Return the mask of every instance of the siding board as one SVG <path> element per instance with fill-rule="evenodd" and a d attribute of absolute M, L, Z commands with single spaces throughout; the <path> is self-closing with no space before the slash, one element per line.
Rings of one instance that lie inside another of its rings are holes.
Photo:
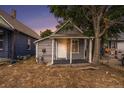
<path fill-rule="evenodd" d="M 0 29 L 1 30 L 3 31 L 3 36 L 4 34 L 3 41 L 3 50 L 0 50 L 0 58 L 8 58 L 8 50 L 9 52 L 8 47 L 8 39 L 9 41 L 8 36 L 8 31 L 4 30 L 5 29 Z"/>
<path fill-rule="evenodd" d="M 52 40 L 51 39 L 48 39 L 38 42 L 38 54 L 35 55 L 38 55 L 38 59 L 39 58 L 43 55 L 42 50 L 42 49 L 46 49 L 46 53 L 44 53 L 44 60 L 47 62 L 51 62 L 52 56 Z"/>
<path fill-rule="evenodd" d="M 37 39 L 34 39 L 26 35 L 19 32 L 16 34 L 16 56 L 22 56 L 31 55 L 35 55 L 35 46 L 33 42 Z M 27 50 L 28 38 L 32 39 L 31 40 L 31 49 L 29 50 Z"/>
<path fill-rule="evenodd" d="M 15 55 L 14 55 L 16 59 L 17 57 L 18 56 L 22 56 L 31 55 L 35 55 L 35 46 L 34 41 L 37 40 L 33 38 L 28 36 L 29 35 L 22 34 L 24 33 L 17 32 L 16 34 L 15 49 Z M 4 32 L 4 39 L 3 43 L 4 47 L 3 45 L 3 50 L 0 50 L 0 58 L 11 58 L 12 52 L 12 41 L 13 31 L 8 30 L 1 28 L 0 29 L 0 30 Z M 31 50 L 27 50 L 26 47 L 27 49 L 27 39 L 30 38 L 31 40 Z"/>
<path fill-rule="evenodd" d="M 46 49 L 46 53 L 44 55 L 44 60 L 50 62 L 52 61 L 52 40 L 50 39 L 45 39 L 47 40 L 39 41 L 38 44 L 37 48 L 38 46 L 38 51 L 36 55 L 37 55 L 38 59 L 39 58 L 43 55 L 42 50 L 43 49 L 45 48 Z M 84 39 L 79 39 L 79 53 L 76 53 L 72 55 L 72 58 L 75 59 L 83 59 L 84 45 Z M 67 39 L 68 40 L 67 47 L 67 59 L 70 59 L 70 41 L 71 40 Z M 54 42 L 54 60 L 56 57 L 56 46 Z M 55 41 L 57 41 L 56 39 Z"/>

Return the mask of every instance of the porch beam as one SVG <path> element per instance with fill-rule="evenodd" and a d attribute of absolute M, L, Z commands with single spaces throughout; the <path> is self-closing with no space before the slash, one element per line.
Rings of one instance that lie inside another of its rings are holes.
<path fill-rule="evenodd" d="M 89 39 L 89 63 L 92 63 L 92 39 Z"/>
<path fill-rule="evenodd" d="M 85 39 L 94 39 L 94 37 L 81 37 L 83 36 L 79 37 L 73 37 L 65 36 L 67 37 L 61 36 L 52 36 L 50 37 L 51 39 L 56 38 L 65 38 L 63 39 L 68 38 L 66 39 L 71 38 L 69 39 L 73 38 L 80 39 L 78 38 L 82 39 L 80 38 Z"/>
<path fill-rule="evenodd" d="M 52 65 L 54 62 L 54 44 L 55 40 L 53 38 L 52 40 Z"/>
<path fill-rule="evenodd" d="M 72 37 L 70 40 L 70 64 L 72 64 Z"/>

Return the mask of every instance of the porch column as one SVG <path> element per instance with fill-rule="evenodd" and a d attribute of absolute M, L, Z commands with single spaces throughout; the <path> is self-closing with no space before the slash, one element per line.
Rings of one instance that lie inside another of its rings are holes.
<path fill-rule="evenodd" d="M 52 65 L 54 62 L 54 44 L 55 40 L 53 38 L 52 40 Z"/>
<path fill-rule="evenodd" d="M 89 63 L 93 62 L 92 61 L 92 39 L 90 39 L 89 42 Z"/>
<path fill-rule="evenodd" d="M 38 41 L 36 44 L 36 62 L 38 63 L 39 60 L 38 59 L 39 54 L 38 51 Z"/>
<path fill-rule="evenodd" d="M 72 64 L 72 37 L 70 40 L 70 64 Z"/>
<path fill-rule="evenodd" d="M 57 59 L 58 51 L 57 47 L 58 49 L 57 42 L 57 38 L 55 41 L 56 47 L 55 52 L 56 50 L 56 61 Z"/>
<path fill-rule="evenodd" d="M 86 56 L 86 51 L 87 43 L 87 39 L 84 39 L 84 50 L 83 57 L 85 60 Z"/>

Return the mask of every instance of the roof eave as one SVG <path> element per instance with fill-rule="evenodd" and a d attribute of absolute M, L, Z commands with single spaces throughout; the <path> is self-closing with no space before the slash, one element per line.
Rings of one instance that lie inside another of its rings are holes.
<path fill-rule="evenodd" d="M 33 42 L 36 44 L 38 42 L 42 41 L 51 37 L 52 36 L 48 36 L 43 38 L 42 38 Z"/>

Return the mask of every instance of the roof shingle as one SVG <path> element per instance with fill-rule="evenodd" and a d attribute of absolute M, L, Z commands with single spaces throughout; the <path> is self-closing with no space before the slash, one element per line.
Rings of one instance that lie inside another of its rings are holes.
<path fill-rule="evenodd" d="M 13 29 L 16 29 L 18 31 L 30 36 L 34 38 L 38 39 L 41 37 L 31 29 L 16 19 L 11 17 L 9 14 L 4 11 L 0 10 L 0 16 L 1 16 L 10 24 L 15 28 Z"/>

